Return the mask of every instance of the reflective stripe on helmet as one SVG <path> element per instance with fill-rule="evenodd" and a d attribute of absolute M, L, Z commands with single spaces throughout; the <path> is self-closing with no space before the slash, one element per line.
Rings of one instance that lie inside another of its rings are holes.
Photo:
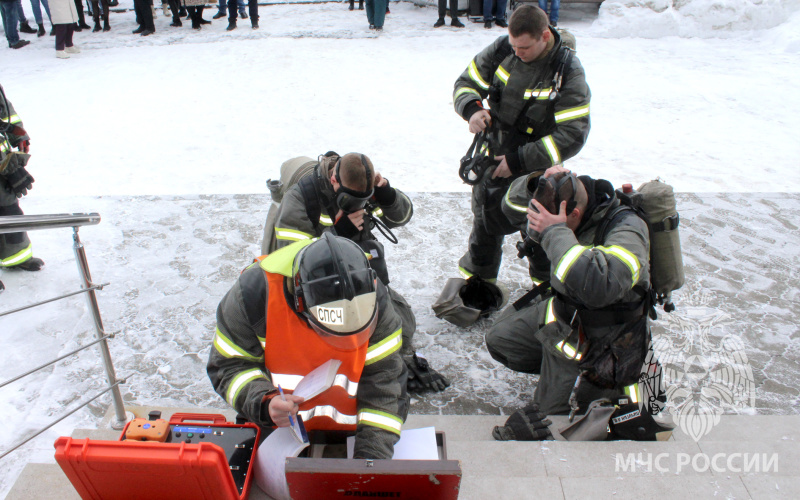
<path fill-rule="evenodd" d="M 367 353 L 365 361 L 365 366 L 369 365 L 381 360 L 400 349 L 402 346 L 402 327 L 378 343 L 369 347 Z"/>
<path fill-rule="evenodd" d="M 358 423 L 377 427 L 395 433 L 400 434 L 403 421 L 398 417 L 382 411 L 365 409 L 358 412 Z"/>
<path fill-rule="evenodd" d="M 508 189 L 504 198 L 505 204 L 512 209 L 519 212 L 526 213 L 527 211 L 527 205 L 519 205 L 511 202 L 510 197 L 511 191 L 512 190 Z"/>
<path fill-rule="evenodd" d="M 259 369 L 255 368 L 243 371 L 234 376 L 230 383 L 226 392 L 226 399 L 233 408 L 236 408 L 235 403 L 239 394 L 245 385 L 254 380 L 260 378 L 266 379 L 266 375 Z"/>
<path fill-rule="evenodd" d="M 320 405 L 307 410 L 297 412 L 302 418 L 304 422 L 309 422 L 312 418 L 319 417 L 329 417 L 337 423 L 343 425 L 348 425 L 353 426 L 357 424 L 358 420 L 355 415 L 349 415 L 341 413 L 334 407 L 329 405 Z"/>

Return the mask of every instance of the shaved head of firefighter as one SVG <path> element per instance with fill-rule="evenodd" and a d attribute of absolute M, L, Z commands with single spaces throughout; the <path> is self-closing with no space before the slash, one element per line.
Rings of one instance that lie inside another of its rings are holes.
<path fill-rule="evenodd" d="M 371 161 L 366 155 L 358 153 L 348 153 L 341 158 L 334 168 L 333 176 L 334 180 L 353 191 L 366 192 L 370 191 L 373 187 L 375 170 Z"/>

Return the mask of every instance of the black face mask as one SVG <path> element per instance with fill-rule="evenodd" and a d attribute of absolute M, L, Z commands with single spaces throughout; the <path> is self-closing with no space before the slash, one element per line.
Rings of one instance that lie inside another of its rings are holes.
<path fill-rule="evenodd" d="M 541 204 L 552 214 L 557 215 L 562 201 L 567 201 L 566 211 L 566 215 L 570 215 L 577 205 L 575 198 L 578 189 L 576 176 L 572 174 L 567 174 L 557 181 L 550 177 L 541 177 L 537 178 L 538 182 L 533 198 Z M 567 182 L 571 182 L 572 186 L 572 193 L 568 199 L 562 199 L 561 191 L 564 189 Z M 541 240 L 541 234 L 528 227 L 527 234 L 534 242 L 539 243 Z M 538 210 L 531 200 L 528 206 L 538 213 Z"/>
<path fill-rule="evenodd" d="M 362 192 L 353 190 L 345 187 L 342 182 L 339 174 L 339 170 L 341 159 L 337 163 L 334 170 L 336 180 L 340 187 L 336 192 L 336 205 L 346 214 L 353 213 L 365 208 L 374 193 L 374 189 Z M 372 179 L 373 175 L 371 169 L 367 163 L 364 155 L 362 153 L 361 158 L 362 165 L 364 166 L 367 179 Z"/>

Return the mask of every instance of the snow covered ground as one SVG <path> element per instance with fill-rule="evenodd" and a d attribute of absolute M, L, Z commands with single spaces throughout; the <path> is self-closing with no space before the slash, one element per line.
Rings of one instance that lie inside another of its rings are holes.
<path fill-rule="evenodd" d="M 264 182 L 286 158 L 335 150 L 365 152 L 394 184 L 412 195 L 417 206 L 415 221 L 401 231 L 401 244 L 389 249 L 395 287 L 408 297 L 418 316 L 417 346 L 456 380 L 449 392 L 415 401 L 412 412 L 505 412 L 530 391 L 531 377 L 514 374 L 490 360 L 480 342 L 485 323 L 462 332 L 434 318 L 429 307 L 465 246 L 469 204 L 455 170 L 471 139 L 464 122 L 452 111 L 452 84 L 473 55 L 503 32 L 468 22 L 467 29 L 432 28 L 437 9 L 393 2 L 382 34 L 369 31 L 364 13 L 337 3 L 260 6 L 261 30 L 253 31 L 243 19 L 232 33 L 221 19 L 199 31 L 169 27 L 169 18 L 156 19 L 157 34 L 144 38 L 129 33 L 136 27 L 132 11 L 111 14 L 111 33 L 76 33 L 75 42 L 83 51 L 68 60 L 55 59 L 52 37 L 35 38 L 22 50 L 0 49 L 0 81 L 32 136 L 30 171 L 38 181 L 21 206 L 29 214 L 99 211 L 104 222 L 81 230 L 95 282 L 112 282 L 98 297 L 107 330 L 121 333 L 110 345 L 120 376 L 134 375 L 122 390 L 127 403 L 222 406 L 203 372 L 217 303 L 246 262 L 257 254 L 268 197 Z M 800 65 L 800 2 L 769 0 L 606 1 L 598 12 L 594 5 L 563 6 L 560 24 L 574 32 L 592 93 L 592 131 L 585 149 L 567 165 L 579 173 L 635 184 L 660 176 L 680 190 L 688 277 L 686 296 L 700 288 L 710 289 L 713 305 L 726 308 L 746 342 L 759 384 L 757 411 L 798 413 L 797 270 L 800 263 L 796 223 L 799 213 L 800 102 L 795 95 Z M 102 387 L 96 353 L 91 351 L 0 390 L 0 412 L 9 424 L 0 430 L 0 451 Z M 0 318 L 0 379 L 5 380 L 88 341 L 94 336 L 83 298 L 74 298 L 38 310 Z M 75 289 L 78 285 L 71 249 L 71 230 L 32 232 L 35 252 L 48 263 L 42 273 L 1 272 L 0 312 Z M 25 461 L 50 461 L 54 436 L 96 424 L 106 405 L 98 403 L 75 415 L 11 456 L 0 466 L 0 496 L 5 494 Z M 524 267 L 514 260 L 509 242 L 502 279 L 518 294 L 524 286 Z"/>

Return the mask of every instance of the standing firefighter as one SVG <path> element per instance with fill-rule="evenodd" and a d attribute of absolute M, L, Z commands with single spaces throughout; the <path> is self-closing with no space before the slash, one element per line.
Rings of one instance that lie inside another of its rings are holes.
<path fill-rule="evenodd" d="M 390 459 L 408 410 L 408 399 L 403 382 L 405 367 L 400 357 L 401 339 L 400 320 L 395 313 L 386 289 L 369 266 L 364 252 L 353 242 L 327 233 L 317 241 L 300 241 L 274 252 L 246 269 L 222 300 L 217 311 L 217 327 L 207 367 L 208 374 L 216 392 L 248 420 L 263 426 L 289 426 L 289 413 L 301 415 L 309 430 L 355 432 L 355 458 Z M 333 386 L 306 404 L 301 397 L 287 394 L 285 402 L 279 395 L 279 389 L 293 390 L 300 379 L 331 358 L 341 361 Z"/>
<path fill-rule="evenodd" d="M 12 104 L 7 100 L 2 86 L 0 86 L 0 216 L 24 215 L 17 200 L 28 193 L 34 180 L 25 168 L 29 158 L 29 146 L 30 138 L 24 128 L 21 119 L 16 113 Z M 45 264 L 41 259 L 33 257 L 31 242 L 25 232 L 0 234 L 0 267 L 21 269 L 29 271 L 38 271 Z M 4 290 L 4 285 L 0 281 L 0 290 Z"/>
<path fill-rule="evenodd" d="M 450 382 L 439 373 L 432 369 L 425 358 L 415 353 L 412 342 L 416 327 L 416 320 L 410 305 L 399 293 L 389 286 L 390 281 L 382 244 L 378 241 L 372 231 L 377 229 L 396 242 L 391 229 L 403 226 L 409 222 L 413 214 L 413 203 L 402 191 L 390 185 L 388 179 L 381 175 L 367 156 L 359 153 L 349 153 L 340 157 L 336 152 L 328 152 L 316 162 L 306 157 L 293 158 L 284 163 L 282 171 L 287 169 L 300 177 L 302 169 L 313 169 L 304 177 L 286 190 L 274 220 L 274 230 L 269 219 L 265 228 L 265 240 L 261 247 L 264 253 L 300 241 L 318 237 L 327 232 L 352 240 L 372 256 L 370 264 L 386 287 L 395 310 L 402 320 L 403 358 L 409 369 L 408 390 L 418 392 L 429 390 L 442 392 Z"/>
<path fill-rule="evenodd" d="M 512 180 L 525 174 L 546 169 L 576 155 L 586 142 L 590 127 L 589 113 L 590 91 L 586 83 L 582 66 L 559 32 L 549 26 L 546 14 L 538 7 L 523 5 L 514 10 L 509 22 L 509 35 L 500 37 L 476 56 L 455 83 L 454 104 L 456 112 L 469 122 L 469 132 L 486 134 L 488 141 L 488 155 L 494 159 L 493 168 L 487 169 L 473 188 L 472 197 L 473 224 L 467 251 L 459 262 L 459 270 L 465 278 L 476 276 L 491 281 L 497 279 L 502 253 L 503 236 L 517 231 L 503 216 L 500 206 Z M 482 102 L 488 100 L 489 109 L 485 109 Z"/>

